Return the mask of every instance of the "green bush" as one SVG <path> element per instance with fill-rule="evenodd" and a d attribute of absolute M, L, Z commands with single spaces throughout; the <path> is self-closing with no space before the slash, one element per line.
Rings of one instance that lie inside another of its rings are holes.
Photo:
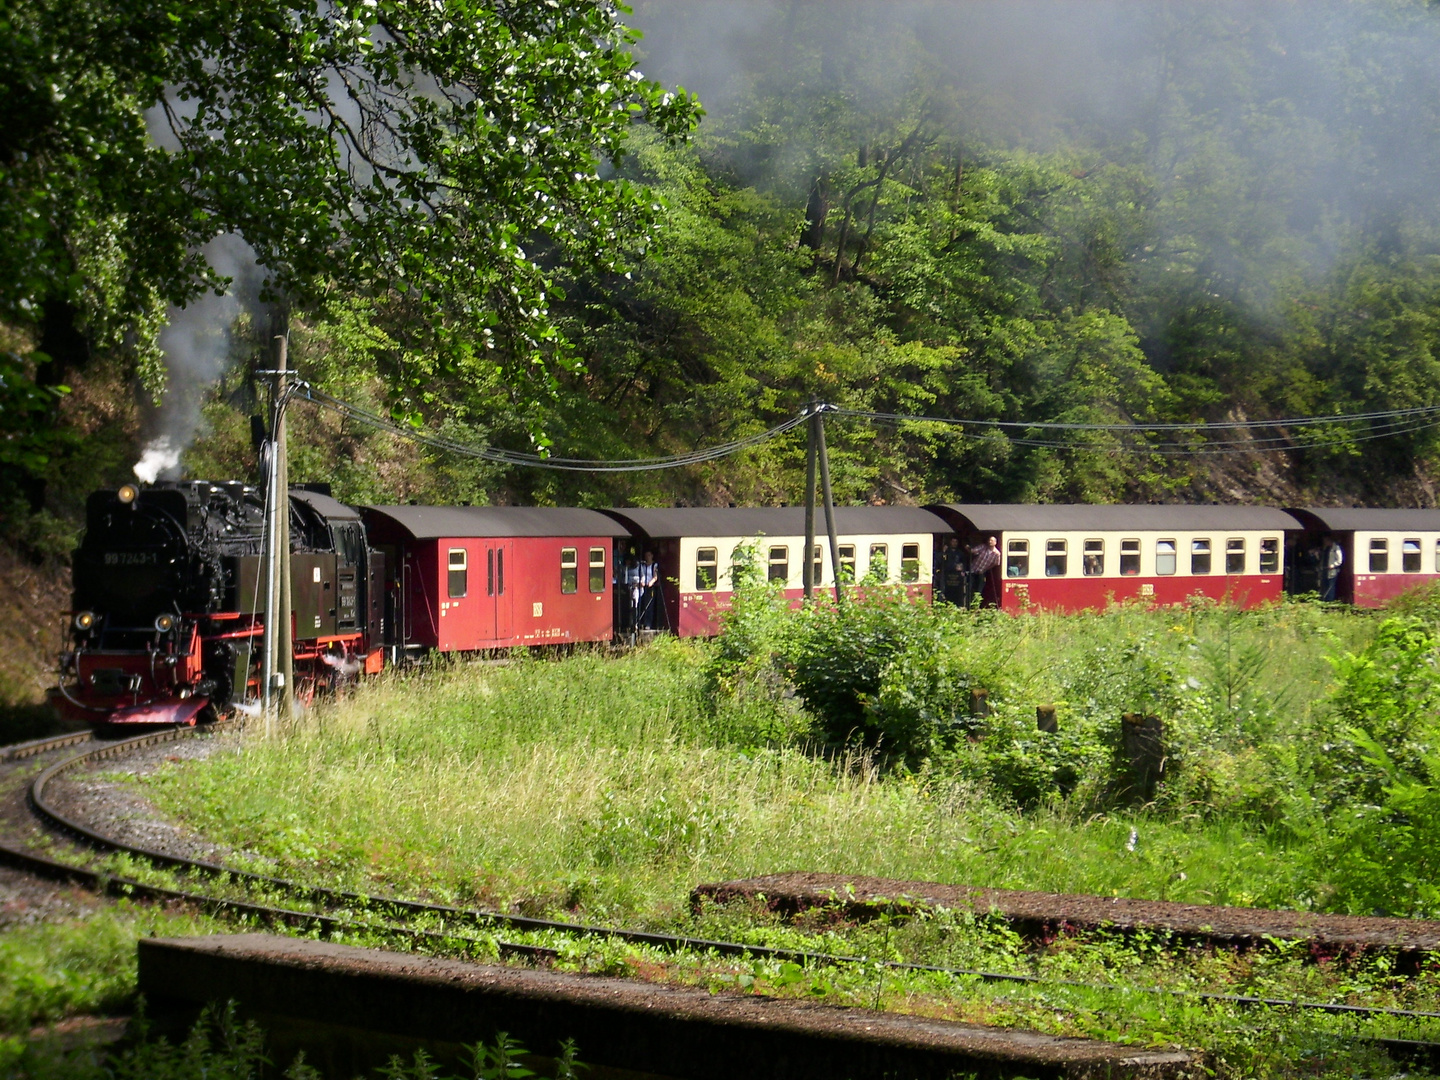
<path fill-rule="evenodd" d="M 1381 779 L 1381 797 L 1378 804 L 1360 802 L 1341 807 L 1334 815 L 1329 833 L 1316 849 L 1317 873 L 1328 880 L 1333 891 L 1325 906 L 1362 914 L 1387 914 L 1432 918 L 1440 914 L 1440 785 L 1440 754 L 1430 754 L 1421 761 L 1421 776 L 1397 767 L 1381 745 L 1357 730 L 1352 736 L 1365 761 Z"/>
<path fill-rule="evenodd" d="M 1385 790 L 1399 779 L 1416 780 L 1427 776 L 1427 759 L 1440 748 L 1440 669 L 1436 638 L 1421 620 L 1410 616 L 1385 619 L 1371 642 L 1359 652 L 1346 652 L 1331 659 L 1336 681 L 1330 697 L 1334 712 L 1320 732 L 1322 738 L 1314 767 L 1324 803 L 1332 809 L 1357 802 L 1377 804 L 1383 801 Z M 1385 768 L 1378 767 L 1377 750 L 1383 752 Z"/>

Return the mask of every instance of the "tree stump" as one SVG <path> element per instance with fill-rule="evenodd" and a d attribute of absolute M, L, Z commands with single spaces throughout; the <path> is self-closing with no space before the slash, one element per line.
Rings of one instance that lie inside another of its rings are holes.
<path fill-rule="evenodd" d="M 1122 717 L 1122 753 L 1128 772 L 1129 790 L 1133 799 L 1144 802 L 1152 801 L 1165 764 L 1162 722 L 1158 716 L 1126 712 Z"/>
<path fill-rule="evenodd" d="M 991 713 L 988 701 L 988 689 L 981 687 L 977 687 L 970 690 L 970 716 L 977 718 L 988 717 Z"/>
<path fill-rule="evenodd" d="M 1054 704 L 1038 705 L 1036 709 L 1036 723 L 1038 731 L 1050 733 L 1058 733 L 1058 727 L 1057 710 Z"/>

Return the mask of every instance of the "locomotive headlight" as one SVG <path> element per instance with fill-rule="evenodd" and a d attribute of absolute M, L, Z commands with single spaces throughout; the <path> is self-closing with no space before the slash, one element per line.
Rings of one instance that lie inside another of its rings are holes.
<path fill-rule="evenodd" d="M 157 631 L 163 633 L 167 632 L 174 628 L 176 621 L 175 616 L 167 613 L 157 616 L 154 622 L 154 626 Z"/>
<path fill-rule="evenodd" d="M 80 631 L 87 631 L 93 628 L 96 621 L 96 617 L 93 612 L 84 611 L 75 615 L 73 622 L 75 628 Z"/>
<path fill-rule="evenodd" d="M 127 505 L 134 503 L 138 496 L 139 490 L 135 485 L 125 484 L 117 490 L 117 497 L 120 502 Z"/>

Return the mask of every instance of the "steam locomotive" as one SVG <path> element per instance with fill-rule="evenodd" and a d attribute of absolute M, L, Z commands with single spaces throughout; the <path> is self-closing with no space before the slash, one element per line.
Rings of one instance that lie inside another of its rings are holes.
<path fill-rule="evenodd" d="M 61 658 L 60 680 L 50 699 L 61 715 L 97 723 L 186 724 L 253 701 L 259 694 L 264 597 L 262 546 L 264 508 L 259 490 L 246 484 L 197 481 L 93 492 L 87 500 L 85 536 L 74 554 L 71 647 Z M 294 488 L 289 499 L 296 685 L 302 695 L 346 672 L 381 669 L 383 555 L 369 548 L 358 512 L 317 490 Z"/>

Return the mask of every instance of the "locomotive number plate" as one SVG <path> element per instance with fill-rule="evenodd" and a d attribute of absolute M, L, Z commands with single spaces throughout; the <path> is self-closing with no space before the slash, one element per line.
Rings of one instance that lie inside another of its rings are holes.
<path fill-rule="evenodd" d="M 159 562 L 159 552 L 150 552 L 122 551 L 124 552 L 105 552 L 103 556 L 103 564 L 109 566 L 130 566 L 155 564 Z"/>

